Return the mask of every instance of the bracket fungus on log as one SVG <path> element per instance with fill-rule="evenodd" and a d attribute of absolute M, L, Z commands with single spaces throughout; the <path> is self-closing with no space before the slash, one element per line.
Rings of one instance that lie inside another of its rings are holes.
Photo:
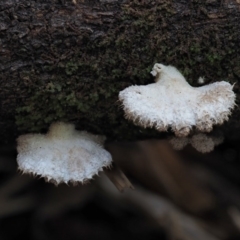
<path fill-rule="evenodd" d="M 215 146 L 217 146 L 222 143 L 223 143 L 224 139 L 223 135 L 216 135 L 210 134 L 212 135 L 207 135 L 203 133 L 199 133 L 190 137 L 186 137 L 180 138 L 174 137 L 169 140 L 170 144 L 172 145 L 173 149 L 178 150 L 182 150 L 185 146 L 189 144 L 198 151 L 202 153 L 208 153 L 214 150 Z"/>
<path fill-rule="evenodd" d="M 177 137 L 185 137 L 190 133 L 193 127 L 202 132 L 210 132 L 214 125 L 219 125 L 228 119 L 235 104 L 235 95 L 232 90 L 233 86 L 229 82 L 222 81 L 199 87 L 193 87 L 187 82 L 182 74 L 173 66 L 166 66 L 162 64 L 156 63 L 151 72 L 152 76 L 156 76 L 155 83 L 150 84 L 143 86 L 131 86 L 123 90 L 119 94 L 119 99 L 122 103 L 126 118 L 131 120 L 137 125 L 144 127 L 154 127 L 159 131 L 167 131 L 170 127 Z"/>
<path fill-rule="evenodd" d="M 47 134 L 46 135 L 40 134 L 28 134 L 18 137 L 17 142 L 18 144 L 17 149 L 18 153 L 17 160 L 20 170 L 24 173 L 31 173 L 43 177 L 48 181 L 58 184 L 63 182 L 66 183 L 70 182 L 75 183 L 79 182 L 83 183 L 90 179 L 105 167 L 111 166 L 112 159 L 111 154 L 103 148 L 105 137 L 91 134 L 87 132 L 82 132 L 75 130 L 75 125 L 67 123 L 58 122 L 52 124 Z"/>

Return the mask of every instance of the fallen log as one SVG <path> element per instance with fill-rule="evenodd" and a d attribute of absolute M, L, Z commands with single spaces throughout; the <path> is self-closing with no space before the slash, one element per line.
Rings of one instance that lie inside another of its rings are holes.
<path fill-rule="evenodd" d="M 152 83 L 153 79 L 149 73 L 154 63 L 159 62 L 176 66 L 185 76 L 191 85 L 197 86 L 197 80 L 199 76 L 205 76 L 206 83 L 223 80 L 235 83 L 234 91 L 238 94 L 239 90 L 238 81 L 240 77 L 240 35 L 239 20 L 240 4 L 238 0 L 219 1 L 209 0 L 204 2 L 193 0 L 189 1 L 139 0 L 130 1 L 114 0 L 73 0 L 32 0 L 8 0 L 0 2 L 0 124 L 1 142 L 13 141 L 20 133 L 45 131 L 53 121 L 65 121 L 75 123 L 79 129 L 105 135 L 112 139 L 138 139 L 164 136 L 153 130 L 140 128 L 135 126 L 124 118 L 124 114 L 118 101 L 118 92 L 131 85 Z M 236 139 L 240 138 L 239 123 L 239 110 L 237 106 L 230 121 L 223 126 L 227 137 Z"/>

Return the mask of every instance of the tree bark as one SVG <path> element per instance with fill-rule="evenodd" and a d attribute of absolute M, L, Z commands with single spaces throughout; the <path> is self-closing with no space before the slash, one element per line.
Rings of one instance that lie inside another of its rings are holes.
<path fill-rule="evenodd" d="M 153 81 L 149 72 L 155 61 L 176 66 L 186 77 L 191 84 L 196 86 L 198 77 L 205 76 L 207 82 L 225 80 L 236 84 L 234 90 L 237 95 L 237 103 L 239 98 L 239 92 L 238 81 L 240 77 L 240 27 L 239 23 L 240 5 L 239 0 L 210 0 L 204 1 L 190 0 L 174 1 L 160 0 L 135 0 L 131 1 L 109 0 L 32 0 L 8 0 L 0 2 L 0 130 L 2 142 L 11 141 L 20 134 L 30 132 L 44 132 L 53 121 L 64 121 L 76 123 L 77 128 L 108 136 L 111 139 L 138 139 L 163 136 L 154 130 L 138 128 L 124 118 L 124 114 L 118 101 L 118 93 L 126 87 L 135 84 L 146 84 Z M 234 139 L 240 139 L 239 108 L 236 107 L 229 122 L 222 127 L 227 137 Z"/>

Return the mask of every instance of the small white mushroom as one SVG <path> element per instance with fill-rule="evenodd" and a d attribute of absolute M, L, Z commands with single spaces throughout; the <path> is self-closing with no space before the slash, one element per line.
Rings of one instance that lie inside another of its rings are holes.
<path fill-rule="evenodd" d="M 151 74 L 156 77 L 155 82 L 144 86 L 130 86 L 119 93 L 119 99 L 122 103 L 126 118 L 131 120 L 137 125 L 144 127 L 153 127 L 160 131 L 167 131 L 170 127 L 175 134 L 175 136 L 184 137 L 188 135 L 193 127 L 202 132 L 210 132 L 214 124 L 221 124 L 228 119 L 235 104 L 235 95 L 232 90 L 233 86 L 227 82 L 223 81 L 214 83 L 196 88 L 189 85 L 181 73 L 174 67 L 156 63 L 153 68 Z"/>
<path fill-rule="evenodd" d="M 223 142 L 224 138 L 221 134 L 215 134 L 207 135 L 203 133 L 199 133 L 189 137 L 180 138 L 174 137 L 169 140 L 169 142 L 175 150 L 182 150 L 185 146 L 189 144 L 198 151 L 202 153 L 207 153 L 213 151 L 215 146 L 217 146 Z"/>
<path fill-rule="evenodd" d="M 190 143 L 194 149 L 195 148 L 198 151 L 202 153 L 207 153 L 213 151 L 215 146 L 213 139 L 207 136 L 206 134 L 201 133 L 193 136 L 192 137 L 190 140 Z"/>
<path fill-rule="evenodd" d="M 104 149 L 103 146 L 105 140 L 105 136 L 98 136 L 85 132 L 76 131 L 74 125 L 60 122 L 52 124 L 47 134 L 46 135 L 40 134 L 28 134 L 20 136 L 17 140 L 18 145 L 17 148 L 18 153 L 17 160 L 19 167 L 19 169 L 25 173 L 31 173 L 43 177 L 48 181 L 58 184 L 62 182 L 66 183 L 70 182 L 75 183 L 79 182 L 83 183 L 91 178 L 105 167 L 110 166 L 112 161 L 112 158 L 109 152 Z"/>
<path fill-rule="evenodd" d="M 170 138 L 169 142 L 173 148 L 173 149 L 178 150 L 182 150 L 185 146 L 189 144 L 189 138 L 187 137 L 183 137 L 179 138 L 177 137 L 174 137 Z"/>
<path fill-rule="evenodd" d="M 199 77 L 198 82 L 197 80 L 198 84 L 200 84 L 201 85 L 205 83 L 205 77 Z"/>

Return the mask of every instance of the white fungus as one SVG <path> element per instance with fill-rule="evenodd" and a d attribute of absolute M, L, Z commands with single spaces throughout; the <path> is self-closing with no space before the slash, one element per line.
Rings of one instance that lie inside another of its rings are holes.
<path fill-rule="evenodd" d="M 137 125 L 144 127 L 153 127 L 160 131 L 167 131 L 170 127 L 175 134 L 175 136 L 184 137 L 188 135 L 193 127 L 202 132 L 210 132 L 214 124 L 221 124 L 228 119 L 235 104 L 235 95 L 232 90 L 233 86 L 227 82 L 223 81 L 214 83 L 196 88 L 189 85 L 181 73 L 174 67 L 156 63 L 153 68 L 151 74 L 156 77 L 155 82 L 144 86 L 130 86 L 119 93 L 119 99 L 122 103 L 126 118 L 131 120 Z"/>
<path fill-rule="evenodd" d="M 180 138 L 176 137 L 172 137 L 169 141 L 170 144 L 172 145 L 173 149 L 178 150 L 182 150 L 185 146 L 189 144 L 189 138 L 187 137 L 182 137 Z"/>
<path fill-rule="evenodd" d="M 205 77 L 199 77 L 198 82 L 197 80 L 198 84 L 200 84 L 201 85 L 205 83 Z"/>
<path fill-rule="evenodd" d="M 174 137 L 169 140 L 169 141 L 173 148 L 173 149 L 177 150 L 181 150 L 182 149 L 188 144 L 189 144 L 198 151 L 202 153 L 207 153 L 213 151 L 215 146 L 216 146 L 222 143 L 224 139 L 224 137 L 223 136 L 218 134 L 216 136 L 215 134 L 207 135 L 203 133 L 199 133 L 189 137 L 180 138 Z"/>
<path fill-rule="evenodd" d="M 194 149 L 195 148 L 198 151 L 203 153 L 207 153 L 213 151 L 215 146 L 213 139 L 207 136 L 206 134 L 201 133 L 193 136 L 192 137 L 190 140 L 190 143 Z"/>
<path fill-rule="evenodd" d="M 20 170 L 24 173 L 31 173 L 43 177 L 48 181 L 58 184 L 62 182 L 66 183 L 70 182 L 75 183 L 79 182 L 83 183 L 91 178 L 105 167 L 110 166 L 112 161 L 112 158 L 109 152 L 104 149 L 103 146 L 105 140 L 105 136 L 98 136 L 85 132 L 76 131 L 74 125 L 60 122 L 52 124 L 47 134 L 46 135 L 40 134 L 28 134 L 20 136 L 17 140 L 18 145 L 17 148 L 18 153 L 17 160 Z"/>

